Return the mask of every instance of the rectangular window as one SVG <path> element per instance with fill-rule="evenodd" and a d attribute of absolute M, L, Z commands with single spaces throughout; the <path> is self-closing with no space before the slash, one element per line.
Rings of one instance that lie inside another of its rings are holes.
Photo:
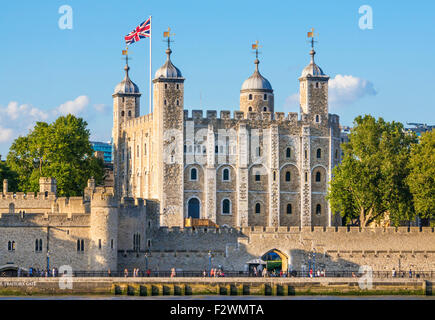
<path fill-rule="evenodd" d="M 111 249 L 114 249 L 114 241 L 115 240 L 111 239 Z"/>
<path fill-rule="evenodd" d="M 151 241 L 149 238 L 147 241 L 147 247 L 151 247 Z"/>
<path fill-rule="evenodd" d="M 103 248 L 102 247 L 102 243 L 100 238 L 98 244 L 99 249 Z"/>

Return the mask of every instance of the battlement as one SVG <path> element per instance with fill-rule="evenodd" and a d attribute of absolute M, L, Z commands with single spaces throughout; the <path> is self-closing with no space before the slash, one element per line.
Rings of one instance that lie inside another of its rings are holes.
<path fill-rule="evenodd" d="M 153 113 L 149 113 L 151 114 L 144 115 L 140 117 L 134 118 L 132 118 L 128 120 L 124 123 L 124 127 L 127 128 L 135 127 L 141 125 L 141 124 L 150 123 L 153 121 Z"/>
<path fill-rule="evenodd" d="M 267 235 L 288 234 L 315 233 L 337 234 L 338 233 L 357 233 L 374 235 L 375 234 L 397 234 L 420 233 L 435 233 L 434 228 L 430 227 L 388 227 L 384 228 L 380 227 L 372 228 L 348 227 L 298 227 L 269 227 L 257 226 L 237 228 L 207 227 L 199 226 L 201 227 L 187 227 L 183 228 L 177 227 L 160 227 L 160 231 L 166 234 L 182 234 L 191 235 L 208 233 L 211 234 L 234 234 L 243 235 L 260 234 Z"/>
<path fill-rule="evenodd" d="M 287 122 L 298 123 L 298 112 L 289 112 L 286 117 L 285 112 L 277 112 L 273 113 L 269 112 L 248 112 L 245 119 L 245 113 L 242 111 L 233 111 L 233 115 L 230 110 L 224 110 L 220 111 L 219 117 L 216 110 L 206 110 L 206 116 L 204 117 L 203 110 L 191 110 L 191 116 L 189 116 L 189 110 L 184 110 L 184 121 L 195 121 L 218 120 L 230 120 L 235 121 L 258 120 L 267 121 L 272 123 L 274 122 L 278 123 Z"/>
<path fill-rule="evenodd" d="M 126 197 L 122 197 L 120 203 L 120 207 L 123 208 L 134 208 L 132 207 L 139 208 L 144 208 L 146 205 L 147 200 L 145 200 L 141 198 Z"/>

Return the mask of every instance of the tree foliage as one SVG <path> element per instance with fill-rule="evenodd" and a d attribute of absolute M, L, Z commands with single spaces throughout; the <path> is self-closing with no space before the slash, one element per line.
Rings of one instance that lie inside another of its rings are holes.
<path fill-rule="evenodd" d="M 57 181 L 58 196 L 77 196 L 82 194 L 88 179 L 94 177 L 97 183 L 101 183 L 104 176 L 103 161 L 93 156 L 93 151 L 89 141 L 90 131 L 86 128 L 87 124 L 83 119 L 70 115 L 59 117 L 54 123 L 37 122 L 33 130 L 27 136 L 17 138 L 13 143 L 7 157 L 7 162 L 10 168 L 18 174 L 18 190 L 26 192 L 37 192 L 39 188 L 39 177 L 54 177 Z"/>
<path fill-rule="evenodd" d="M 408 164 L 410 156 L 411 145 L 417 141 L 414 134 L 405 133 L 402 123 L 392 122 L 385 122 L 381 117 L 377 120 L 370 115 L 355 117 L 354 127 L 351 131 L 348 143 L 342 144 L 343 156 L 342 163 L 333 169 L 333 177 L 330 183 L 327 197 L 333 211 L 338 211 L 345 218 L 347 223 L 357 224 L 364 227 L 374 222 L 379 222 L 388 214 L 391 222 L 397 225 L 400 221 L 413 219 L 414 215 L 412 196 L 406 181 L 409 171 Z"/>
<path fill-rule="evenodd" d="M 420 139 L 420 143 L 413 145 L 409 165 L 410 173 L 407 179 L 410 189 L 413 195 L 415 209 L 421 218 L 430 219 L 435 218 L 435 130 L 433 130 L 423 134 Z"/>
<path fill-rule="evenodd" d="M 3 180 L 6 179 L 8 180 L 8 191 L 12 192 L 17 191 L 17 176 L 16 172 L 12 171 L 5 162 L 1 161 L 0 162 L 0 188 L 3 192 Z"/>

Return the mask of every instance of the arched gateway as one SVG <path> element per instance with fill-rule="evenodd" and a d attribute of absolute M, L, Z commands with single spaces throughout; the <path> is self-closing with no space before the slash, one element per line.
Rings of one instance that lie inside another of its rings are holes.
<path fill-rule="evenodd" d="M 286 272 L 288 269 L 288 256 L 279 250 L 277 249 L 273 249 L 265 253 L 261 258 L 261 260 L 265 261 L 267 267 L 269 271 L 274 270 L 282 271 Z"/>

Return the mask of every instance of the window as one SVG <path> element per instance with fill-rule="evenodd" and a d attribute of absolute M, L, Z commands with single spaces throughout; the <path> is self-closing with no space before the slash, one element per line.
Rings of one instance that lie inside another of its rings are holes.
<path fill-rule="evenodd" d="M 166 85 L 165 83 L 165 89 L 169 88 L 168 87 L 167 83 Z"/>
<path fill-rule="evenodd" d="M 318 204 L 316 206 L 316 214 L 319 215 L 321 214 L 321 206 L 322 205 Z"/>
<path fill-rule="evenodd" d="M 229 199 L 224 199 L 222 202 L 222 214 L 227 214 L 225 215 L 231 214 L 231 203 Z"/>
<path fill-rule="evenodd" d="M 319 82 L 316 82 L 316 88 L 319 88 Z"/>
<path fill-rule="evenodd" d="M 292 214 L 292 205 L 291 204 L 287 204 L 286 214 L 287 213 L 288 214 Z"/>
<path fill-rule="evenodd" d="M 114 241 L 115 240 L 111 239 L 111 249 L 114 249 Z"/>
<path fill-rule="evenodd" d="M 8 241 L 8 251 L 15 251 L 16 247 L 15 245 L 15 241 Z"/>
<path fill-rule="evenodd" d="M 131 117 L 131 110 L 128 111 L 128 116 Z"/>
<path fill-rule="evenodd" d="M 265 112 L 269 111 L 268 110 L 267 107 L 264 107 L 263 110 Z"/>
<path fill-rule="evenodd" d="M 176 87 L 177 91 L 179 88 L 179 84 L 177 84 Z"/>
<path fill-rule="evenodd" d="M 215 149 L 215 153 L 217 154 L 219 150 L 218 151 L 218 146 L 216 144 Z"/>
<path fill-rule="evenodd" d="M 264 94 L 263 99 L 265 101 L 269 100 L 268 99 L 268 98 L 267 94 Z"/>
<path fill-rule="evenodd" d="M 307 151 L 307 150 L 304 150 L 304 158 L 307 159 L 307 154 L 308 156 Z"/>
<path fill-rule="evenodd" d="M 320 182 L 321 180 L 321 173 L 318 171 L 316 174 L 315 182 L 316 180 L 316 182 Z"/>
<path fill-rule="evenodd" d="M 190 180 L 192 181 L 196 181 L 197 179 L 197 169 L 195 168 L 191 168 L 190 173 Z"/>
<path fill-rule="evenodd" d="M 139 156 L 139 145 L 137 145 L 137 154 L 136 152 L 138 158 Z"/>
<path fill-rule="evenodd" d="M 317 149 L 317 158 L 320 159 L 321 157 L 321 149 L 319 149 L 321 148 Z"/>
<path fill-rule="evenodd" d="M 167 104 L 166 98 L 164 101 L 164 105 L 166 106 Z"/>
<path fill-rule="evenodd" d="M 248 99 L 251 100 L 252 100 L 252 94 L 249 94 Z"/>
<path fill-rule="evenodd" d="M 37 252 L 41 252 L 42 250 L 42 239 L 36 239 L 35 242 L 35 251 Z"/>
<path fill-rule="evenodd" d="M 319 123 L 320 122 L 320 118 L 319 115 L 316 115 L 315 119 L 316 123 Z"/>
<path fill-rule="evenodd" d="M 147 145 L 145 142 L 144 147 L 144 155 L 147 155 Z"/>
<path fill-rule="evenodd" d="M 261 212 L 261 205 L 260 203 L 256 203 L 255 208 L 255 212 L 256 214 L 260 214 Z"/>
<path fill-rule="evenodd" d="M 125 113 L 124 111 L 121 111 L 121 116 L 124 117 Z"/>
<path fill-rule="evenodd" d="M 100 238 L 98 241 L 98 248 L 101 249 L 102 247 L 102 242 Z"/>
<path fill-rule="evenodd" d="M 305 173 L 305 182 L 309 181 L 308 180 L 308 175 L 306 171 Z"/>
<path fill-rule="evenodd" d="M 290 171 L 287 171 L 285 175 L 285 181 L 288 182 L 291 180 L 291 175 Z"/>
<path fill-rule="evenodd" d="M 286 150 L 286 158 L 290 158 L 291 156 L 291 149 L 289 146 Z"/>
<path fill-rule="evenodd" d="M 257 171 L 255 174 L 255 181 L 261 181 L 261 177 L 259 172 Z"/>
<path fill-rule="evenodd" d="M 276 181 L 276 171 L 274 171 L 273 174 L 273 181 Z"/>
<path fill-rule="evenodd" d="M 80 251 L 83 252 L 84 250 L 84 240 L 82 239 L 78 239 L 77 242 L 77 251 L 80 252 Z"/>
<path fill-rule="evenodd" d="M 227 168 L 226 167 L 223 171 L 222 176 L 222 180 L 225 181 L 229 181 L 230 179 L 229 173 L 229 169 Z"/>
<path fill-rule="evenodd" d="M 151 247 L 151 241 L 149 238 L 147 241 L 147 247 Z"/>
<path fill-rule="evenodd" d="M 252 108 L 251 105 L 248 109 L 249 112 L 252 112 Z"/>
<path fill-rule="evenodd" d="M 179 106 L 179 100 L 177 98 L 176 102 L 176 105 Z"/>
<path fill-rule="evenodd" d="M 133 235 L 133 250 L 135 251 L 139 251 L 140 249 L 140 235 L 141 234 L 137 233 Z"/>
<path fill-rule="evenodd" d="M 257 147 L 256 149 L 257 153 L 256 151 L 257 156 L 261 156 L 262 150 L 261 152 L 261 147 Z"/>

